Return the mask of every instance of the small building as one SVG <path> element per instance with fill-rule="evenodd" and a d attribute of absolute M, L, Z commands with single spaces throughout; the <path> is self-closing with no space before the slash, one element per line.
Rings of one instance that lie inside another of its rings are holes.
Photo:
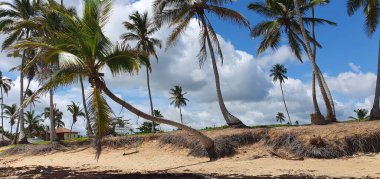
<path fill-rule="evenodd" d="M 61 140 L 68 140 L 72 139 L 80 137 L 79 136 L 79 132 L 75 132 L 70 130 L 71 129 L 61 128 L 57 128 L 55 129 L 57 134 L 57 135 L 60 141 Z M 46 132 L 45 136 L 40 137 L 46 140 L 50 140 L 50 130 Z"/>

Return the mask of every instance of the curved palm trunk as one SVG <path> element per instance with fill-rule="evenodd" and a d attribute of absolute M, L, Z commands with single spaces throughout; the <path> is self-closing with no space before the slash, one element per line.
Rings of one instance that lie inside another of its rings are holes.
<path fill-rule="evenodd" d="M 211 56 L 211 58 L 213 69 L 215 81 L 216 89 L 218 100 L 219 105 L 224 118 L 226 120 L 227 124 L 230 127 L 237 128 L 241 128 L 248 127 L 243 123 L 236 117 L 229 113 L 229 112 L 224 103 L 223 97 L 222 95 L 220 81 L 219 74 L 216 62 L 216 60 L 214 52 L 210 38 L 208 34 L 208 31 L 207 26 L 204 19 L 202 18 L 201 17 L 202 25 L 207 35 L 206 36 L 209 49 Z"/>
<path fill-rule="evenodd" d="M 80 76 L 80 80 L 82 96 L 82 101 L 84 109 L 86 120 L 86 128 L 87 136 L 91 137 L 94 136 L 94 135 L 91 124 L 90 118 L 88 112 L 86 101 L 86 98 L 84 90 L 84 86 L 82 76 Z"/>
<path fill-rule="evenodd" d="M 181 107 L 179 107 L 180 111 L 180 116 L 181 124 L 185 124 L 183 122 L 183 119 Z"/>
<path fill-rule="evenodd" d="M 310 44 L 310 40 L 308 39 L 307 34 L 305 28 L 303 24 L 302 18 L 299 7 L 298 0 L 293 0 L 297 16 L 298 22 L 299 22 L 303 38 L 306 44 L 306 51 L 310 60 L 312 64 L 313 70 L 317 76 L 317 79 L 320 81 L 321 75 L 318 75 L 317 71 L 318 72 L 317 68 L 318 68 L 315 62 L 315 59 L 311 50 Z M 324 118 L 320 113 L 319 111 L 315 111 L 315 113 L 313 114 L 311 114 L 311 120 L 312 124 L 317 124 L 319 125 L 326 124 L 326 122 Z M 322 90 L 323 87 L 321 87 L 322 83 L 319 84 Z"/>
<path fill-rule="evenodd" d="M 50 97 L 50 118 L 49 116 L 50 120 L 50 141 L 53 143 L 59 141 L 59 140 L 56 133 L 55 126 L 54 109 L 54 103 L 53 99 L 54 95 L 54 91 L 52 89 L 49 91 Z"/>
<path fill-rule="evenodd" d="M 4 140 L 4 130 L 3 115 L 3 104 L 4 106 L 3 101 L 3 90 L 0 86 L 1 94 L 1 120 L 2 132 L 1 130 L 2 134 L 2 140 Z"/>
<path fill-rule="evenodd" d="M 211 161 L 215 160 L 217 159 L 217 155 L 215 149 L 215 145 L 213 140 L 205 135 L 199 131 L 185 125 L 169 120 L 162 118 L 155 117 L 147 114 L 139 110 L 128 103 L 124 101 L 115 95 L 109 90 L 104 82 L 99 79 L 95 79 L 95 83 L 99 86 L 104 93 L 114 101 L 136 115 L 143 118 L 147 120 L 153 121 L 157 123 L 160 123 L 169 125 L 185 130 L 194 135 L 198 138 L 207 152 Z"/>
<path fill-rule="evenodd" d="M 282 83 L 280 83 L 281 91 L 282 93 L 283 101 L 288 117 L 290 126 L 291 124 L 292 126 L 292 123 L 289 113 L 285 100 L 284 94 L 283 90 Z"/>
<path fill-rule="evenodd" d="M 380 41 L 379 39 L 379 43 L 378 60 L 378 66 L 377 77 L 375 93 L 374 101 L 373 106 L 370 113 L 370 120 L 380 120 L 380 111 L 379 106 L 380 88 Z"/>
<path fill-rule="evenodd" d="M 149 98 L 151 111 L 151 115 L 154 116 L 153 113 L 153 106 L 151 93 L 150 86 L 150 78 L 149 71 L 148 67 L 146 67 L 147 79 L 147 83 Z M 154 134 L 155 130 L 155 123 L 156 122 L 152 121 L 152 131 Z"/>

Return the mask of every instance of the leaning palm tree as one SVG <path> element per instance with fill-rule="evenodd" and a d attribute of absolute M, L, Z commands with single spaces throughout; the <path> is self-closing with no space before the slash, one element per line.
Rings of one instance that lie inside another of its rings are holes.
<path fill-rule="evenodd" d="M 7 36 L 2 45 L 2 49 L 7 48 L 19 40 L 25 38 L 31 37 L 32 33 L 30 29 L 32 25 L 29 20 L 38 14 L 38 8 L 41 4 L 41 1 L 37 0 L 32 1 L 28 0 L 13 0 L 12 3 L 8 2 L 1 2 L 0 5 L 1 9 L 0 18 L 0 32 L 7 35 Z M 19 115 L 20 131 L 20 136 L 18 139 L 20 143 L 27 143 L 25 132 L 23 115 Z M 24 100 L 24 85 L 23 81 L 24 77 L 24 73 L 23 70 L 20 70 L 20 104 L 22 104 Z M 22 52 L 21 69 L 23 69 L 28 56 L 30 56 L 32 51 L 30 49 L 29 51 L 23 50 Z M 21 114 L 24 114 L 23 109 L 20 110 Z"/>
<path fill-rule="evenodd" d="M 173 87 L 175 88 L 171 88 L 169 94 L 170 92 L 171 97 L 169 98 L 171 101 L 171 103 L 169 104 L 176 106 L 174 107 L 179 108 L 180 112 L 180 120 L 183 125 L 183 120 L 181 107 L 183 107 L 187 105 L 188 99 L 183 96 L 188 93 L 182 91 L 182 87 L 177 85 Z"/>
<path fill-rule="evenodd" d="M 372 36 L 376 30 L 377 27 L 379 23 L 380 16 L 379 9 L 380 5 L 380 1 L 378 0 L 348 0 L 347 3 L 347 11 L 350 16 L 352 16 L 357 10 L 362 9 L 365 15 L 365 30 L 368 36 Z M 380 97 L 380 40 L 379 42 L 378 63 L 377 79 L 374 99 L 373 106 L 370 113 L 370 120 L 380 120 L 380 109 L 379 105 Z"/>
<path fill-rule="evenodd" d="M 144 53 L 148 56 L 153 55 L 158 62 L 158 57 L 156 53 L 156 47 L 161 48 L 161 40 L 151 37 L 153 34 L 159 30 L 152 20 L 148 19 L 148 12 L 141 14 L 137 11 L 129 16 L 130 22 L 127 21 L 123 23 L 125 27 L 129 32 L 122 34 L 121 38 L 126 42 L 129 41 L 137 41 L 136 49 Z M 150 63 L 146 64 L 144 63 L 141 65 L 145 65 L 146 69 L 147 81 L 148 92 L 150 104 L 151 112 L 152 117 L 153 115 L 153 105 L 150 86 L 150 77 L 151 68 Z M 153 127 L 151 132 L 155 132 L 155 128 Z M 154 121 L 153 124 L 154 127 Z"/>
<path fill-rule="evenodd" d="M 11 79 L 8 78 L 3 76 L 2 72 L 0 70 L 0 93 L 1 105 L 0 103 L 1 111 L 1 118 L 2 134 L 4 134 L 4 123 L 3 119 L 4 117 L 3 113 L 4 105 L 4 92 L 7 96 L 9 91 L 10 91 L 13 84 Z M 4 135 L 2 135 L 2 140 L 4 140 Z"/>
<path fill-rule="evenodd" d="M 77 118 L 81 116 L 84 117 L 85 117 L 85 114 L 80 107 L 79 104 L 78 104 L 73 101 L 72 100 L 72 104 L 68 105 L 67 104 L 67 109 L 72 115 L 72 120 L 73 118 L 72 124 L 70 129 L 72 132 L 73 125 L 77 122 Z"/>
<path fill-rule="evenodd" d="M 311 115 L 311 120 L 313 124 L 325 124 L 329 121 L 336 121 L 334 107 L 332 98 L 326 83 L 325 82 L 324 78 L 319 69 L 319 68 L 316 63 L 316 57 L 313 52 L 311 48 L 311 43 L 315 44 L 314 42 L 315 40 L 309 37 L 308 32 L 305 27 L 303 18 L 302 17 L 302 11 L 300 6 L 304 5 L 304 1 L 293 0 L 294 8 L 295 12 L 295 16 L 297 19 L 297 21 L 300 26 L 300 31 L 302 35 L 304 43 L 305 43 L 305 50 L 312 65 L 313 73 L 317 77 L 320 88 L 321 89 L 325 89 L 326 94 L 322 93 L 326 106 L 328 114 L 327 115 L 327 122 L 321 114 L 317 109 L 315 104 L 315 113 Z M 315 92 L 315 90 L 312 91 Z"/>
<path fill-rule="evenodd" d="M 291 119 L 289 113 L 285 100 L 282 84 L 286 82 L 284 81 L 288 79 L 287 75 L 286 77 L 287 72 L 287 68 L 283 65 L 278 64 L 274 65 L 270 71 L 271 72 L 270 77 L 273 77 L 273 81 L 275 82 L 279 81 L 282 94 L 283 100 L 284 105 L 288 116 L 290 126 L 291 125 L 292 125 Z"/>
<path fill-rule="evenodd" d="M 94 120 L 96 149 L 97 149 L 96 157 L 99 158 L 102 147 L 102 139 L 109 126 L 112 111 L 104 97 L 104 94 L 117 103 L 138 116 L 148 120 L 169 125 L 183 129 L 198 137 L 208 154 L 211 160 L 217 159 L 215 148 L 214 141 L 199 131 L 185 125 L 166 119 L 154 117 L 139 110 L 111 92 L 104 79 L 105 74 L 100 72 L 106 67 L 111 71 L 112 75 L 116 76 L 124 72 L 133 73 L 137 72 L 139 68 L 139 61 L 144 60 L 148 61 L 147 57 L 136 51 L 131 49 L 126 45 L 113 45 L 103 32 L 103 28 L 107 23 L 112 6 L 112 0 L 84 0 L 84 10 L 82 16 L 74 15 L 68 15 L 69 12 L 53 1 L 50 1 L 49 8 L 60 14 L 63 19 L 63 30 L 52 32 L 52 36 L 48 37 L 35 38 L 31 38 L 21 42 L 13 46 L 13 50 L 32 49 L 40 49 L 36 57 L 48 57 L 59 54 L 65 56 L 65 58 L 59 58 L 60 69 L 55 72 L 37 91 L 34 96 L 37 96 L 45 93 L 60 86 L 66 86 L 77 82 L 80 76 L 86 76 L 92 88 L 92 93 L 89 99 L 89 107 L 90 115 Z M 51 61 L 51 58 L 35 58 L 38 59 L 45 59 L 45 63 Z"/>
<path fill-rule="evenodd" d="M 25 123 L 29 126 L 27 127 L 28 131 L 28 135 L 30 139 L 31 138 L 33 134 L 34 130 L 35 132 L 36 130 L 40 125 L 40 122 L 43 122 L 43 120 L 40 115 L 36 115 L 34 110 L 32 111 L 28 111 L 24 114 L 25 116 Z"/>
<path fill-rule="evenodd" d="M 276 121 L 279 122 L 280 122 L 281 126 L 282 124 L 285 120 L 286 117 L 285 117 L 283 113 L 279 112 L 278 112 L 276 116 Z"/>
<path fill-rule="evenodd" d="M 9 122 L 11 126 L 11 130 L 10 131 L 12 135 L 13 130 L 13 126 L 14 126 L 16 122 L 15 120 L 17 116 L 15 116 L 13 115 L 15 115 L 17 110 L 17 108 L 16 104 L 14 104 L 10 106 L 6 105 L 4 105 L 4 115 L 8 118 L 9 118 L 10 121 Z M 13 116 L 14 116 L 15 117 L 11 117 Z"/>
<path fill-rule="evenodd" d="M 252 27 L 251 36 L 255 38 L 261 36 L 262 40 L 257 51 L 260 54 L 269 48 L 276 49 L 279 45 L 280 41 L 284 35 L 287 37 L 288 43 L 294 55 L 302 62 L 302 49 L 307 51 L 306 42 L 299 36 L 302 36 L 301 27 L 296 17 L 296 12 L 294 4 L 291 0 L 266 0 L 265 3 L 257 2 L 248 4 L 248 9 L 252 10 L 265 17 L 267 19 Z M 307 4 L 303 1 L 300 14 L 301 13 L 303 22 L 307 24 L 312 24 L 312 37 L 308 32 L 306 35 L 314 45 L 313 57 L 316 57 L 316 47 L 321 47 L 321 45 L 315 40 L 314 25 L 323 24 L 336 25 L 335 23 L 328 20 L 314 17 L 308 17 L 305 15 L 308 10 L 312 9 L 313 12 L 315 6 L 322 3 L 326 3 L 326 0 L 311 0 L 309 4 Z M 334 106 L 331 95 L 322 74 L 317 66 L 316 70 L 312 73 L 318 75 L 318 79 L 319 85 L 328 113 L 327 115 L 329 120 L 335 121 L 335 113 Z M 315 86 L 315 75 L 313 75 L 313 83 L 312 90 L 314 110 L 315 116 L 319 116 L 321 122 L 316 123 L 325 123 L 324 118 L 321 114 L 317 101 Z"/>
<path fill-rule="evenodd" d="M 175 0 L 155 0 L 153 4 L 155 12 L 155 19 L 157 24 L 169 23 L 171 27 L 175 28 L 169 37 L 167 43 L 168 47 L 173 46 L 187 27 L 192 19 L 196 19 L 201 27 L 200 36 L 200 42 L 201 48 L 199 54 L 198 54 L 200 66 L 203 66 L 207 56 L 207 46 L 211 56 L 211 61 L 214 73 L 217 96 L 220 108 L 224 118 L 230 127 L 247 127 L 239 119 L 231 114 L 227 109 L 224 102 L 221 90 L 220 79 L 214 50 L 217 50 L 217 54 L 218 54 L 223 65 L 223 55 L 218 38 L 210 20 L 210 16 L 216 16 L 224 20 L 229 21 L 244 27 L 249 27 L 249 22 L 242 14 L 222 6 L 234 2 L 231 0 L 185 0 L 181 1 Z"/>

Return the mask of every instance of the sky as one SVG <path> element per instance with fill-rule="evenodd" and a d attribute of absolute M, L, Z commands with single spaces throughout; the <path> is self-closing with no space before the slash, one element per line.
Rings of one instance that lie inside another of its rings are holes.
<path fill-rule="evenodd" d="M 273 83 L 269 75 L 270 68 L 277 63 L 284 64 L 288 69 L 288 79 L 283 86 L 291 118 L 303 124 L 310 123 L 309 116 L 313 111 L 311 96 L 311 66 L 307 59 L 302 63 L 295 59 L 288 47 L 284 38 L 279 49 L 269 50 L 259 56 L 255 53 L 261 39 L 252 39 L 249 35 L 249 31 L 211 16 L 211 20 L 219 38 L 225 58 L 224 64 L 218 63 L 221 80 L 221 85 L 227 108 L 247 125 L 258 125 L 276 123 L 275 116 L 279 111 L 285 113 L 279 83 Z M 373 99 L 376 78 L 378 47 L 378 31 L 371 38 L 367 36 L 364 30 L 364 17 L 360 11 L 352 17 L 347 15 L 345 1 L 332 1 L 329 5 L 316 8 L 316 16 L 336 22 L 338 26 L 317 26 L 317 40 L 322 44 L 323 48 L 318 50 L 317 62 L 325 76 L 334 98 L 338 120 L 345 120 L 350 116 L 354 116 L 353 109 L 364 108 L 370 110 Z M 176 85 L 180 85 L 187 92 L 186 97 L 191 101 L 182 110 L 185 124 L 198 129 L 208 126 L 218 126 L 226 125 L 218 106 L 215 90 L 215 86 L 210 59 L 207 59 L 204 66 L 199 68 L 197 56 L 199 50 L 198 37 L 200 25 L 193 19 L 190 25 L 175 46 L 165 51 L 165 42 L 172 29 L 165 26 L 153 36 L 162 40 L 164 44 L 164 49 L 157 49 L 158 57 L 158 64 L 152 57 L 153 67 L 151 78 L 151 86 L 154 108 L 160 110 L 165 118 L 179 122 L 179 110 L 170 105 L 169 97 L 169 89 Z M 110 89 L 124 99 L 143 111 L 150 113 L 145 71 L 143 68 L 139 74 L 132 76 L 128 74 L 113 78 L 109 71 L 105 70 L 105 80 Z M 128 20 L 128 16 L 137 10 L 141 12 L 146 11 L 152 14 L 152 0 L 115 0 L 113 12 L 104 30 L 105 34 L 114 42 L 120 41 L 120 34 L 127 32 L 121 23 Z M 60 110 L 64 112 L 64 121 L 68 129 L 71 124 L 71 116 L 66 110 L 71 101 L 81 102 L 79 83 L 71 86 L 58 89 L 54 97 L 55 102 Z M 18 103 L 19 93 L 19 73 L 7 71 L 13 67 L 20 64 L 20 59 L 8 58 L 6 51 L 1 51 L 0 56 L 0 70 L 8 77 L 14 80 L 15 84 L 8 96 L 4 98 L 6 104 Z M 238 0 L 227 7 L 238 11 L 248 18 L 252 26 L 264 20 L 261 16 L 247 9 L 248 3 L 256 1 Z M 130 113 L 113 102 L 108 100 L 115 113 L 130 120 L 131 129 L 141 125 L 144 120 Z M 49 103 L 48 96 L 42 96 L 35 110 L 40 113 Z M 65 0 L 66 5 L 76 7 L 78 12 L 82 11 L 83 7 L 80 0 Z M 80 119 L 74 126 L 74 130 L 85 134 L 85 119 Z M 319 103 L 323 113 L 325 112 L 320 94 L 318 94 Z M 34 90 L 38 89 L 39 82 L 33 81 L 31 87 Z M 5 119 L 5 129 L 10 130 L 8 119 Z M 162 129 L 169 130 L 174 129 L 163 124 Z M 91 89 L 86 83 L 86 93 L 90 93 Z M 5 36 L 0 36 L 1 43 Z M 49 120 L 44 120 L 47 125 Z"/>

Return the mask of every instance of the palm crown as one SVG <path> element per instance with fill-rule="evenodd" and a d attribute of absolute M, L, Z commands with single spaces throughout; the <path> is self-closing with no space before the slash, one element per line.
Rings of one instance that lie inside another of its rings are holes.
<path fill-rule="evenodd" d="M 0 87 L 3 91 L 5 94 L 9 94 L 8 93 L 12 86 L 13 85 L 12 80 L 8 78 L 3 76 L 1 70 L 0 72 Z"/>
<path fill-rule="evenodd" d="M 277 65 L 274 65 L 270 71 L 270 76 L 274 78 L 273 79 L 274 82 L 279 81 L 280 83 L 284 83 L 286 79 L 288 79 L 287 75 L 286 77 L 287 72 L 287 68 L 283 65 L 279 64 L 275 64 Z"/>
<path fill-rule="evenodd" d="M 350 16 L 354 14 L 359 8 L 363 8 L 363 11 L 366 16 L 365 24 L 365 28 L 368 35 L 371 36 L 376 30 L 376 28 L 379 22 L 379 16 L 380 18 L 379 9 L 380 5 L 378 0 L 348 0 L 347 3 L 347 11 Z"/>
<path fill-rule="evenodd" d="M 172 97 L 168 98 L 172 100 L 170 104 L 173 105 L 174 103 L 174 106 L 178 108 L 184 106 L 188 105 L 187 104 L 187 100 L 188 102 L 189 100 L 183 96 L 187 93 L 183 93 L 182 91 L 182 87 L 180 86 L 174 86 L 174 88 L 170 89 L 170 95 L 172 95 Z"/>
<path fill-rule="evenodd" d="M 282 39 L 282 35 L 286 35 L 290 47 L 295 56 L 302 62 L 302 48 L 306 51 L 306 45 L 301 36 L 301 29 L 300 25 L 297 20 L 295 8 L 294 4 L 292 0 L 266 0 L 265 3 L 259 2 L 250 3 L 247 8 L 263 16 L 267 19 L 261 22 L 254 26 L 251 32 L 251 36 L 255 38 L 258 37 L 262 37 L 260 45 L 257 51 L 258 55 L 262 53 L 269 48 L 276 49 L 279 45 Z M 335 23 L 325 19 L 318 18 L 306 17 L 305 14 L 313 5 L 318 4 L 312 0 L 313 3 L 307 4 L 303 1 L 300 8 L 301 14 L 303 15 L 302 19 L 305 24 L 310 24 L 314 22 L 316 25 L 326 23 L 330 25 L 336 25 Z M 322 46 L 312 38 L 308 32 L 307 34 L 308 38 L 313 42 L 315 42 L 318 47 Z"/>

